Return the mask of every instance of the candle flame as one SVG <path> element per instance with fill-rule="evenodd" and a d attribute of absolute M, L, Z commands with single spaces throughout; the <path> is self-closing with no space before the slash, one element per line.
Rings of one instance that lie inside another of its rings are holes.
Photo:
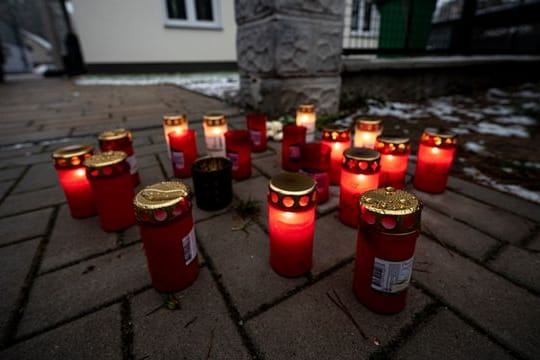
<path fill-rule="evenodd" d="M 439 153 L 439 149 L 436 147 L 432 147 L 431 151 L 432 151 L 433 154 L 437 154 Z"/>
<path fill-rule="evenodd" d="M 212 129 L 212 130 L 215 135 L 220 135 L 222 132 L 223 131 L 219 128 L 216 128 Z"/>
<path fill-rule="evenodd" d="M 85 170 L 83 169 L 79 169 L 76 171 L 76 175 L 80 177 L 84 177 L 85 175 Z"/>

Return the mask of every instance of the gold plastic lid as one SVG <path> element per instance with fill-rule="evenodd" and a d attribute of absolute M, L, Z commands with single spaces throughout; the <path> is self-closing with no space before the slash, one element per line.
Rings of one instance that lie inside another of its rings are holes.
<path fill-rule="evenodd" d="M 410 152 L 410 138 L 398 135 L 383 135 L 377 137 L 375 149 L 382 154 L 405 154 Z"/>
<path fill-rule="evenodd" d="M 342 168 L 350 172 L 361 174 L 371 174 L 380 171 L 380 153 L 372 149 L 366 148 L 362 148 L 355 147 L 347 149 L 343 153 L 342 164 Z"/>
<path fill-rule="evenodd" d="M 93 147 L 89 145 L 81 144 L 76 145 L 71 145 L 60 148 L 54 151 L 52 155 L 55 166 L 62 168 L 70 168 L 75 167 L 82 166 L 85 159 L 89 158 L 93 153 Z"/>
<path fill-rule="evenodd" d="M 131 138 L 131 133 L 129 130 L 122 128 L 117 128 L 119 129 L 108 130 L 103 132 L 98 135 L 98 140 L 101 141 L 108 141 L 121 139 L 126 138 L 126 137 Z"/>
<path fill-rule="evenodd" d="M 358 117 L 355 119 L 356 129 L 363 131 L 378 131 L 382 130 L 382 123 L 380 119 L 374 119 Z"/>
<path fill-rule="evenodd" d="M 316 203 L 316 182 L 310 177 L 305 175 L 294 173 L 281 173 L 271 178 L 269 185 L 268 200 L 276 207 L 286 210 L 300 210 L 308 208 Z"/>
<path fill-rule="evenodd" d="M 350 136 L 351 132 L 349 128 L 337 125 L 330 125 L 322 129 L 322 139 L 326 141 L 339 142 L 350 141 Z"/>
<path fill-rule="evenodd" d="M 421 137 L 421 143 L 425 145 L 438 147 L 445 148 L 453 148 L 457 147 L 457 135 L 449 130 L 444 129 L 430 128 L 426 128 L 423 133 Z"/>
<path fill-rule="evenodd" d="M 177 218 L 190 212 L 191 210 L 191 190 L 189 186 L 181 182 L 173 181 L 167 181 L 154 184 L 146 187 L 137 194 L 134 199 L 135 214 L 138 221 L 145 222 L 160 223 Z"/>
<path fill-rule="evenodd" d="M 220 113 L 208 113 L 203 116 L 203 122 L 208 126 L 218 126 L 226 124 L 226 119 L 224 115 Z"/>
<path fill-rule="evenodd" d="M 315 112 L 315 108 L 313 104 L 302 104 L 297 107 L 297 112 L 311 113 Z"/>
<path fill-rule="evenodd" d="M 89 168 L 100 168 L 120 163 L 127 158 L 127 154 L 122 151 L 109 151 L 98 154 L 95 154 L 84 161 L 84 165 Z"/>
<path fill-rule="evenodd" d="M 163 124 L 167 125 L 168 126 L 174 126 L 183 125 L 187 124 L 187 119 L 185 115 L 164 115 L 163 118 Z"/>

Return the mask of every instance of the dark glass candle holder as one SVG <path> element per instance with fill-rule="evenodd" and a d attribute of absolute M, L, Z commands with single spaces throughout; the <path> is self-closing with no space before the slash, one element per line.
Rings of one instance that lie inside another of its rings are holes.
<path fill-rule="evenodd" d="M 221 157 L 205 157 L 196 160 L 192 166 L 192 174 L 195 193 L 196 203 L 199 208 L 203 210 L 213 211 L 222 209 L 228 206 L 232 200 L 232 163 L 229 159 Z"/>

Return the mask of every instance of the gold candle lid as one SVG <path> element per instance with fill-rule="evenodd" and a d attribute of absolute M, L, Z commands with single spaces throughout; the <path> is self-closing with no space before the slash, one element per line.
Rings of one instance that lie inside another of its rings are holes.
<path fill-rule="evenodd" d="M 410 153 L 410 139 L 407 137 L 396 135 L 383 135 L 377 137 L 375 149 L 382 154 L 406 154 Z"/>
<path fill-rule="evenodd" d="M 89 145 L 81 144 L 71 145 L 60 148 L 54 151 L 52 155 L 53 161 L 56 167 L 61 168 L 72 168 L 82 166 L 85 159 L 89 158 L 93 153 L 93 147 Z"/>
<path fill-rule="evenodd" d="M 218 126 L 225 125 L 226 123 L 226 119 L 224 115 L 220 113 L 208 113 L 203 116 L 203 122 L 208 126 Z"/>
<path fill-rule="evenodd" d="M 122 151 L 109 151 L 93 155 L 85 160 L 84 163 L 87 169 L 87 175 L 92 178 L 99 177 L 106 177 L 123 174 L 125 171 L 129 172 L 129 165 L 126 160 L 127 154 Z"/>
<path fill-rule="evenodd" d="M 281 173 L 271 178 L 269 182 L 268 200 L 275 206 L 283 210 L 291 211 L 307 209 L 316 203 L 316 184 L 314 180 L 308 176 L 294 173 Z"/>
<path fill-rule="evenodd" d="M 342 126 L 336 125 L 330 125 L 322 129 L 322 139 L 326 141 L 339 142 L 350 141 L 350 129 Z"/>
<path fill-rule="evenodd" d="M 185 115 L 164 115 L 163 118 L 163 124 L 169 126 L 175 126 L 186 125 L 187 123 L 187 119 Z"/>
<path fill-rule="evenodd" d="M 128 130 L 123 128 L 120 128 L 116 129 L 108 130 L 104 131 L 98 135 L 98 140 L 101 141 L 108 141 L 122 139 L 127 137 L 127 138 L 131 139 L 131 132 Z"/>
<path fill-rule="evenodd" d="M 366 148 L 362 148 L 355 147 L 347 149 L 343 152 L 342 167 L 348 171 L 359 174 L 371 174 L 379 172 L 380 168 L 380 153 L 372 149 Z"/>
<path fill-rule="evenodd" d="M 312 113 L 316 112 L 315 111 L 315 106 L 312 104 L 302 104 L 297 106 L 297 112 Z"/>
<path fill-rule="evenodd" d="M 371 119 L 367 118 L 357 117 L 355 120 L 356 128 L 357 130 L 364 131 L 378 131 L 382 130 L 382 123 L 380 119 Z"/>
<path fill-rule="evenodd" d="M 162 223 L 178 218 L 191 212 L 192 205 L 191 202 L 191 190 L 189 186 L 181 182 L 175 181 L 167 181 L 154 184 L 146 187 L 142 190 L 138 192 L 134 199 L 135 216 L 139 222 Z"/>
<path fill-rule="evenodd" d="M 449 130 L 444 129 L 430 128 L 426 128 L 423 133 L 421 137 L 421 143 L 425 145 L 443 148 L 453 148 L 457 147 L 457 135 Z"/>

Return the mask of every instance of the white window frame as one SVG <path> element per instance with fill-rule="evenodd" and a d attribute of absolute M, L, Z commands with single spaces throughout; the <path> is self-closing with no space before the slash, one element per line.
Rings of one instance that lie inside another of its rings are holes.
<path fill-rule="evenodd" d="M 221 0 L 213 0 L 211 1 L 214 19 L 213 21 L 209 21 L 197 20 L 196 13 L 195 0 L 184 0 L 186 7 L 186 14 L 187 18 L 186 20 L 176 19 L 172 19 L 168 17 L 167 4 L 167 0 L 161 0 L 164 23 L 165 27 L 182 28 L 212 29 L 218 30 L 222 30 L 221 11 Z"/>
<path fill-rule="evenodd" d="M 351 30 L 351 36 L 362 37 L 373 37 L 378 35 L 380 29 L 375 29 L 374 24 L 378 24 L 380 28 L 380 15 L 374 1 L 372 1 L 371 16 L 371 27 L 369 31 L 362 30 L 363 26 L 364 18 L 364 13 L 366 4 L 366 0 L 360 0 L 360 4 L 358 20 L 358 25 L 357 23 L 358 30 Z M 351 18 L 352 20 L 352 13 Z"/>

